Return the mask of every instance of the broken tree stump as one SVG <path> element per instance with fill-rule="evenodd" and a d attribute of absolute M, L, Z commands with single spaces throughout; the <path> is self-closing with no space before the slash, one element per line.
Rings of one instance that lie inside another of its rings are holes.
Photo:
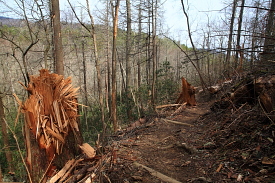
<path fill-rule="evenodd" d="M 62 168 L 69 159 L 73 159 L 76 155 L 80 154 L 80 149 L 79 147 L 82 143 L 82 136 L 79 130 L 78 113 L 77 92 L 78 88 L 74 88 L 71 83 L 72 83 L 71 78 L 65 78 L 61 75 L 50 73 L 47 69 L 42 69 L 39 76 L 30 76 L 30 82 L 27 87 L 25 87 L 29 94 L 29 96 L 25 103 L 21 106 L 22 110 L 25 115 L 25 135 L 26 153 L 27 155 L 26 160 L 31 176 L 32 182 L 45 182 L 54 173 L 55 169 Z M 42 178 L 43 176 L 43 180 L 39 180 Z"/>
<path fill-rule="evenodd" d="M 186 102 L 187 105 L 194 106 L 196 105 L 195 94 L 195 90 L 194 85 L 193 87 L 190 83 L 189 84 L 183 76 L 182 79 L 182 91 L 176 102 L 176 104 L 181 104 L 185 102 Z"/>

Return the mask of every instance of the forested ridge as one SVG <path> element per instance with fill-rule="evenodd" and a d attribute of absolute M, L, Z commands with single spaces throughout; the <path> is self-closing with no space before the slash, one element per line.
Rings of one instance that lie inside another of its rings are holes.
<path fill-rule="evenodd" d="M 0 181 L 23 181 L 36 182 L 57 181 L 81 182 L 79 176 L 83 181 L 114 182 L 122 182 L 118 175 L 130 180 L 144 182 L 155 179 L 149 176 L 131 176 L 127 168 L 144 173 L 129 165 L 129 161 L 137 161 L 140 154 L 150 150 L 142 137 L 155 139 L 158 135 L 164 140 L 160 144 L 166 146 L 161 150 L 177 154 L 175 148 L 185 149 L 189 158 L 198 152 L 203 154 L 206 148 L 209 157 L 198 155 L 216 166 L 226 166 L 219 154 L 224 153 L 224 158 L 236 163 L 234 166 L 252 166 L 250 176 L 240 171 L 242 181 L 260 180 L 258 175 L 266 170 L 266 175 L 273 174 L 274 154 L 271 153 L 274 135 L 274 29 L 274 18 L 275 0 L 265 1 L 232 0 L 224 2 L 224 7 L 214 21 L 205 23 L 195 30 L 192 24 L 192 17 L 188 14 L 189 6 L 188 2 L 181 1 L 181 14 L 186 19 L 185 33 L 189 43 L 174 39 L 165 27 L 163 3 L 158 1 L 119 1 L 103 1 L 100 9 L 92 10 L 92 3 L 88 0 L 80 4 L 68 1 L 68 9 L 60 11 L 59 0 L 35 1 L 16 0 L 12 2 L 0 1 L 4 16 L 0 16 L 0 114 L 1 120 Z M 230 174 L 219 169 L 212 175 L 210 170 L 205 171 L 205 182 L 222 180 L 221 173 L 233 181 L 239 181 L 237 173 L 230 169 Z M 239 160 L 237 155 L 226 151 L 242 151 L 242 160 L 256 161 L 256 156 L 269 167 L 259 167 Z M 245 143 L 248 137 L 247 132 L 254 137 L 249 143 L 259 154 L 246 147 L 247 152 L 240 147 L 230 145 Z M 145 163 L 146 157 L 156 170 L 161 171 L 161 165 L 155 165 L 146 154 L 140 163 Z M 72 168 L 64 169 L 69 172 L 60 177 L 56 172 L 67 166 L 68 162 Z M 177 180 L 200 181 L 195 177 L 181 177 Z M 168 162 L 173 155 L 158 154 Z M 188 167 L 190 161 L 186 159 L 178 167 Z M 255 133 L 260 133 L 267 138 L 262 141 Z M 184 129 L 179 128 L 186 123 L 187 133 L 183 135 Z M 176 179 L 179 175 L 163 171 Z M 122 167 L 117 166 L 123 157 L 125 161 Z M 78 172 L 78 176 L 73 174 L 69 177 L 71 170 Z M 255 125 L 257 117 L 259 120 L 261 128 Z M 223 122 L 218 125 L 213 119 Z M 131 150 L 134 146 L 143 148 Z M 175 168 L 170 168 L 174 171 L 182 171 Z M 163 135 L 155 133 L 158 129 Z M 237 123 L 243 128 L 238 129 Z M 151 143 L 153 151 L 155 144 Z M 218 138 L 225 139 L 224 143 Z M 178 120 L 184 124 L 177 124 Z M 185 140 L 189 138 L 198 140 Z M 159 178 L 156 182 L 163 180 Z"/>

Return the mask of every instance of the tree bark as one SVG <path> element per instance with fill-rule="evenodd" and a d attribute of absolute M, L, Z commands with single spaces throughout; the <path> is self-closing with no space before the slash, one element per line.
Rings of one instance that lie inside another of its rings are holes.
<path fill-rule="evenodd" d="M 51 0 L 51 6 L 52 10 L 51 11 L 52 15 L 51 16 L 52 20 L 53 32 L 53 36 L 54 52 L 55 70 L 56 73 L 62 75 L 64 75 L 64 67 L 63 54 L 62 39 L 61 32 L 60 17 L 59 0 Z"/>

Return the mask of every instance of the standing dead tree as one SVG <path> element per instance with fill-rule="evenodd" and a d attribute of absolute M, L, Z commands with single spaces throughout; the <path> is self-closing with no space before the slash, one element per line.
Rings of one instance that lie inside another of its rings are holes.
<path fill-rule="evenodd" d="M 196 48 L 193 42 L 191 31 L 190 23 L 189 21 L 189 17 L 186 11 L 185 6 L 183 0 L 181 0 L 182 8 L 184 14 L 187 22 L 188 34 L 192 47 L 193 50 L 195 55 L 196 62 L 191 62 L 193 66 L 194 66 L 198 73 L 200 79 L 201 85 L 203 88 L 204 91 L 207 87 L 207 86 L 205 82 L 201 73 L 201 70 L 199 64 L 199 59 Z M 189 60 L 191 61 L 190 57 L 188 55 Z M 182 48 L 181 50 L 183 51 Z"/>
<path fill-rule="evenodd" d="M 54 53 L 55 69 L 58 74 L 64 75 L 64 69 L 63 52 L 62 41 L 61 30 L 60 17 L 59 0 L 51 0 L 51 14 L 53 30 L 53 37 Z"/>
<path fill-rule="evenodd" d="M 117 37 L 118 21 L 118 17 L 120 0 L 117 0 L 115 5 L 112 5 L 114 9 L 113 16 L 113 39 L 112 58 L 112 98 L 111 96 L 112 101 L 111 106 L 112 104 L 111 109 L 113 124 L 113 128 L 115 132 L 118 130 L 117 111 L 117 106 L 116 95 L 117 91 L 116 82 L 116 75 L 117 55 L 116 51 L 117 41 Z"/>
<path fill-rule="evenodd" d="M 104 102 L 104 98 L 102 90 L 102 85 L 101 66 L 102 62 L 99 56 L 98 55 L 98 47 L 97 36 L 95 26 L 94 19 L 91 13 L 90 8 L 89 2 L 90 1 L 86 0 L 86 5 L 85 9 L 87 10 L 88 15 L 90 19 L 90 27 L 87 25 L 80 19 L 70 1 L 68 0 L 68 2 L 76 18 L 81 25 L 83 27 L 88 31 L 92 40 L 93 53 L 94 57 L 97 77 L 97 82 L 98 92 L 99 102 L 101 113 L 101 119 L 103 132 L 102 135 L 104 138 L 105 134 L 106 126 L 105 122 L 105 118 L 104 109 L 105 111 Z M 85 94 L 87 98 L 87 93 L 85 93 Z M 86 84 L 85 87 L 87 87 Z"/>

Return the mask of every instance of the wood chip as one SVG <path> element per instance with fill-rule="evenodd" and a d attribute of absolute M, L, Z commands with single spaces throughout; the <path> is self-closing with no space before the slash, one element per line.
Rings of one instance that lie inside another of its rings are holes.
<path fill-rule="evenodd" d="M 64 138 L 59 134 L 54 132 L 50 127 L 46 126 L 46 131 L 51 135 L 60 141 L 64 144 L 65 142 Z"/>
<path fill-rule="evenodd" d="M 93 147 L 92 147 L 87 143 L 83 143 L 85 144 L 80 145 L 80 147 L 84 153 L 89 157 L 87 158 L 91 158 L 95 157 L 96 153 L 96 152 Z"/>
<path fill-rule="evenodd" d="M 72 166 L 75 161 L 75 159 L 71 159 L 73 160 L 69 160 L 61 170 L 49 180 L 49 183 L 54 183 L 64 176 L 67 171 L 68 170 L 69 170 L 71 166 Z"/>

